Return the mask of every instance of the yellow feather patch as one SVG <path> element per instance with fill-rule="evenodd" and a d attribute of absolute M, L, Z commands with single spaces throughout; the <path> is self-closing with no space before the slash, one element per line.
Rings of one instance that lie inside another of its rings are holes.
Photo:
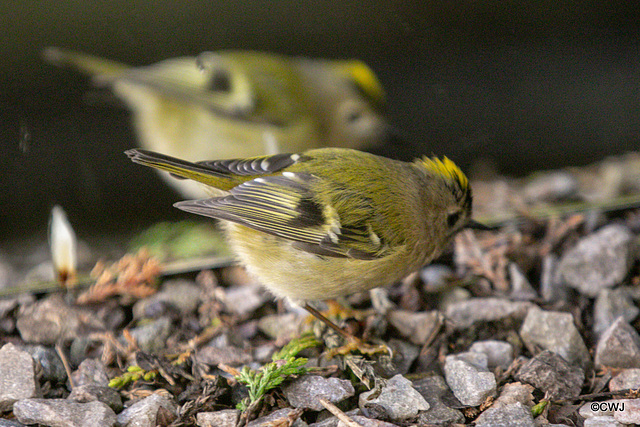
<path fill-rule="evenodd" d="M 469 182 L 466 176 L 456 164 L 446 157 L 441 160 L 435 157 L 431 158 L 424 157 L 423 159 L 419 160 L 419 163 L 434 173 L 450 180 L 453 180 L 458 183 L 461 189 L 467 189 L 469 186 Z"/>
<path fill-rule="evenodd" d="M 362 89 L 366 94 L 369 97 L 377 104 L 385 104 L 385 93 L 382 85 L 374 73 L 364 62 L 357 60 L 345 61 L 345 65 L 344 67 L 347 73 Z"/>

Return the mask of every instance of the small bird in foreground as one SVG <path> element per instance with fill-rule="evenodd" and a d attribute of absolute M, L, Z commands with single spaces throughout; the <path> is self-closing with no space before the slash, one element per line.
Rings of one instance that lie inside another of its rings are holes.
<path fill-rule="evenodd" d="M 189 160 L 234 158 L 302 151 L 318 147 L 369 148 L 381 145 L 396 138 L 384 117 L 385 97 L 383 87 L 373 72 L 364 62 L 357 60 L 328 60 L 291 57 L 263 52 L 227 50 L 167 59 L 151 65 L 135 67 L 93 56 L 60 48 L 51 47 L 44 50 L 45 60 L 58 65 L 68 65 L 91 75 L 96 83 L 109 87 L 133 112 L 134 125 L 141 147 Z M 205 195 L 193 182 L 168 179 L 185 197 L 201 197 Z"/>
<path fill-rule="evenodd" d="M 411 163 L 398 161 L 351 149 L 323 148 L 296 154 L 283 154 L 232 160 L 204 161 L 193 163 L 149 151 L 133 149 L 125 152 L 134 162 L 205 184 L 214 198 L 175 203 L 179 209 L 221 220 L 232 247 L 249 272 L 276 296 L 302 305 L 326 323 L 327 319 L 309 305 L 309 301 L 330 299 L 393 283 L 431 261 L 441 253 L 453 235 L 462 228 L 478 224 L 471 220 L 472 194 L 468 179 L 454 163 L 446 158 L 420 158 Z M 331 327 L 350 339 L 355 339 L 330 322 Z"/>

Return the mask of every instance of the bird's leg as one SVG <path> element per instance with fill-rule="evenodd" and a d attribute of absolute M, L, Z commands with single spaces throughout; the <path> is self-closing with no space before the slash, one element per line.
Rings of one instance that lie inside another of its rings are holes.
<path fill-rule="evenodd" d="M 331 357 L 337 354 L 347 354 L 355 350 L 357 350 L 364 354 L 372 354 L 385 352 L 387 353 L 391 353 L 390 349 L 385 345 L 371 345 L 366 343 L 362 340 L 349 333 L 335 324 L 321 313 L 307 303 L 305 303 L 304 307 L 307 311 L 327 325 L 345 339 L 346 343 L 344 346 L 330 350 L 328 355 Z"/>

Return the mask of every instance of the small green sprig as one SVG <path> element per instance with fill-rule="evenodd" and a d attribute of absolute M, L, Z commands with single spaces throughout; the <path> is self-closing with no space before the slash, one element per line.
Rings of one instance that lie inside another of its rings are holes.
<path fill-rule="evenodd" d="M 549 403 L 549 401 L 547 400 L 541 400 L 540 402 L 533 406 L 531 410 L 534 417 L 541 415 Z"/>
<path fill-rule="evenodd" d="M 127 372 L 120 376 L 115 377 L 109 381 L 108 386 L 112 388 L 121 388 L 132 382 L 142 379 L 146 381 L 151 381 L 156 378 L 158 372 L 155 370 L 146 371 L 136 365 L 132 365 L 127 368 Z"/>
<path fill-rule="evenodd" d="M 279 386 L 283 381 L 292 376 L 298 376 L 308 372 L 309 368 L 303 367 L 307 362 L 307 358 L 295 357 L 298 353 L 304 349 L 316 346 L 320 344 L 312 334 L 305 334 L 299 338 L 292 340 L 279 351 L 272 356 L 273 361 L 265 365 L 258 370 L 254 370 L 245 365 L 236 377 L 237 381 L 247 386 L 249 393 L 249 403 L 245 399 L 236 406 L 239 410 L 246 411 L 248 407 L 257 404 L 265 395 L 269 391 Z"/>

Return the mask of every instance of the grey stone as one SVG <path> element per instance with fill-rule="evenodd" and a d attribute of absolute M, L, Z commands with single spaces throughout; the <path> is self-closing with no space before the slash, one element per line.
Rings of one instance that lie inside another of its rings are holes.
<path fill-rule="evenodd" d="M 142 351 L 153 353 L 158 352 L 166 348 L 166 340 L 169 336 L 171 332 L 171 320 L 167 317 L 162 317 L 156 320 L 155 320 L 150 323 L 130 329 L 131 334 Z"/>
<path fill-rule="evenodd" d="M 542 202 L 555 202 L 563 200 L 575 198 L 578 193 L 578 183 L 575 177 L 567 171 L 554 171 L 530 177 L 528 182 L 523 186 L 522 190 L 525 200 L 531 203 Z"/>
<path fill-rule="evenodd" d="M 495 377 L 493 373 L 489 372 L 487 367 L 488 361 L 487 356 L 482 353 L 468 353 L 470 352 L 446 356 L 444 368 L 446 381 L 456 397 L 462 404 L 470 406 L 478 406 L 484 402 L 489 397 L 495 395 L 497 386 Z"/>
<path fill-rule="evenodd" d="M 558 354 L 571 364 L 578 364 L 583 367 L 589 363 L 590 359 L 589 353 L 579 332 L 574 323 L 572 315 L 568 313 L 544 311 L 536 307 L 530 310 L 520 330 L 520 335 L 527 348 L 534 354 L 537 347 L 554 352 Z"/>
<path fill-rule="evenodd" d="M 227 409 L 214 412 L 201 412 L 196 415 L 196 425 L 199 427 L 236 427 L 238 421 L 241 413 L 241 411 L 234 409 Z"/>
<path fill-rule="evenodd" d="M 155 427 L 157 424 L 157 416 L 160 406 L 171 413 L 176 413 L 178 408 L 176 404 L 165 397 L 158 394 L 153 394 L 135 403 L 117 415 L 117 422 L 119 426 L 126 427 Z"/>
<path fill-rule="evenodd" d="M 472 352 L 484 353 L 487 357 L 488 363 L 488 368 L 492 370 L 499 367 L 505 370 L 510 366 L 514 359 L 513 355 L 514 351 L 512 345 L 504 341 L 490 340 L 480 341 L 476 342 L 470 347 L 469 351 Z"/>
<path fill-rule="evenodd" d="M 197 308 L 200 302 L 200 298 L 201 288 L 194 282 L 182 279 L 166 280 L 160 291 L 149 297 L 136 302 L 133 307 L 134 318 L 138 319 L 148 317 L 157 317 L 154 313 L 150 312 L 150 307 L 156 306 L 160 303 L 171 306 L 178 310 L 183 316 L 194 312 Z"/>
<path fill-rule="evenodd" d="M 295 380 L 283 388 L 285 396 L 291 405 L 295 408 L 299 408 L 310 409 L 316 411 L 320 411 L 324 409 L 318 399 L 323 398 L 333 403 L 337 403 L 354 395 L 355 391 L 350 381 L 333 378 L 326 378 L 316 375 L 306 375 Z"/>
<path fill-rule="evenodd" d="M 67 379 L 67 374 L 61 359 L 54 348 L 39 345 L 35 346 L 25 346 L 24 350 L 30 353 L 35 362 L 40 366 L 42 375 L 41 380 L 45 381 L 49 381 L 53 383 L 64 383 Z"/>
<path fill-rule="evenodd" d="M 550 400 L 568 400 L 579 395 L 583 385 L 585 377 L 584 370 L 577 366 L 571 365 L 560 356 L 552 352 L 545 350 L 520 367 L 514 377 L 518 380 L 530 384 L 543 391 Z"/>
<path fill-rule="evenodd" d="M 198 362 L 207 364 L 211 366 L 215 367 L 222 363 L 226 365 L 233 366 L 245 365 L 253 361 L 250 353 L 237 347 L 229 346 L 222 348 L 217 348 L 212 346 L 208 346 L 200 349 L 196 355 L 196 359 Z"/>
<path fill-rule="evenodd" d="M 26 352 L 19 349 L 9 342 L 0 349 L 0 412 L 11 410 L 15 402 L 20 400 L 39 396 L 39 385 L 36 379 L 36 374 L 34 362 L 31 356 Z"/>
<path fill-rule="evenodd" d="M 19 311 L 19 307 L 31 305 L 35 301 L 35 297 L 30 294 L 24 294 L 19 296 L 8 298 L 0 299 L 0 334 L 12 335 L 15 330 L 15 313 Z"/>
<path fill-rule="evenodd" d="M 86 385 L 75 386 L 71 392 L 67 399 L 82 403 L 97 401 L 104 403 L 117 413 L 123 410 L 123 404 L 119 393 L 111 387 L 93 384 L 84 384 Z"/>
<path fill-rule="evenodd" d="M 378 374 L 384 378 L 389 378 L 395 375 L 408 373 L 411 366 L 418 356 L 420 351 L 418 347 L 404 340 L 392 339 L 387 344 L 391 350 L 393 356 L 390 364 L 379 363 L 373 366 Z"/>
<path fill-rule="evenodd" d="M 609 288 L 620 283 L 628 273 L 635 255 L 635 245 L 632 232 L 624 226 L 615 224 L 607 226 L 596 232 L 581 239 L 576 245 L 562 256 L 558 266 L 558 273 L 561 279 L 571 287 L 575 288 L 581 293 L 591 297 L 596 297 L 602 288 Z"/>
<path fill-rule="evenodd" d="M 223 303 L 227 311 L 237 314 L 241 316 L 246 316 L 251 314 L 257 309 L 262 306 L 267 299 L 266 295 L 260 286 L 255 284 L 249 284 L 244 286 L 236 286 L 226 289 Z"/>
<path fill-rule="evenodd" d="M 26 342 L 48 345 L 52 345 L 61 340 L 68 340 L 80 335 L 80 331 L 87 332 L 104 330 L 104 324 L 96 318 L 91 311 L 69 306 L 60 295 L 53 295 L 21 310 L 16 324 L 22 338 Z"/>
<path fill-rule="evenodd" d="M 113 410 L 103 403 L 95 401 L 87 403 L 80 403 L 64 399 L 25 399 L 17 402 L 14 405 L 13 413 L 19 421 L 25 424 L 40 424 L 52 427 L 109 427 L 115 425 L 116 420 L 116 416 Z"/>
<path fill-rule="evenodd" d="M 309 425 L 309 427 L 337 427 L 340 420 L 336 417 L 332 415 L 327 411 L 325 412 L 321 412 L 318 414 L 318 418 L 316 422 Z M 353 419 L 354 416 L 363 414 L 359 409 L 354 409 L 346 412 L 345 413 L 347 416 Z"/>
<path fill-rule="evenodd" d="M 292 414 L 295 410 L 290 408 L 284 408 L 273 412 L 266 416 L 257 419 L 252 421 L 245 426 L 248 427 L 271 427 L 281 425 L 290 425 L 285 423 L 289 422 L 290 418 Z"/>
<path fill-rule="evenodd" d="M 389 321 L 402 335 L 410 340 L 413 344 L 422 345 L 426 343 L 428 338 L 432 335 L 435 329 L 439 328 L 441 321 L 441 316 L 438 311 L 424 312 L 412 312 L 404 310 L 394 310 L 389 312 L 387 316 Z"/>
<path fill-rule="evenodd" d="M 424 285 L 425 292 L 432 293 L 439 292 L 447 289 L 450 285 L 450 281 L 454 276 L 453 270 L 447 266 L 439 264 L 431 264 L 420 270 L 420 277 Z"/>
<path fill-rule="evenodd" d="M 305 329 L 304 321 L 307 316 L 295 313 L 287 313 L 282 315 L 269 315 L 261 317 L 258 323 L 259 329 L 268 336 L 277 340 L 285 340 L 297 336 L 305 330 L 308 326 Z"/>
<path fill-rule="evenodd" d="M 526 301 L 532 300 L 538 297 L 536 292 L 518 266 L 518 265 L 513 262 L 509 264 L 508 269 L 510 278 L 511 290 L 511 298 L 515 300 Z"/>
<path fill-rule="evenodd" d="M 105 365 L 100 361 L 96 359 L 85 359 L 80 364 L 77 370 L 72 373 L 71 375 L 74 387 L 78 387 L 84 385 L 89 385 L 108 386 L 109 381 L 109 377 L 107 374 Z"/>
<path fill-rule="evenodd" d="M 495 405 L 484 411 L 476 420 L 475 427 L 535 427 L 535 425 L 530 408 L 519 402 L 514 402 L 514 403 L 503 405 Z"/>
<path fill-rule="evenodd" d="M 17 421 L 13 420 L 4 419 L 0 419 L 0 427 L 26 427 L 26 425 Z"/>
<path fill-rule="evenodd" d="M 630 389 L 640 389 L 640 369 L 636 368 L 630 369 L 624 369 L 609 382 L 609 390 L 614 391 Z"/>
<path fill-rule="evenodd" d="M 459 423 L 464 423 L 465 418 L 461 411 L 449 407 L 443 402 L 443 398 L 454 399 L 453 394 L 445 382 L 444 378 L 438 375 L 420 379 L 413 382 L 413 387 L 425 398 L 431 409 L 419 413 L 418 424 L 435 425 L 447 425 Z"/>
<path fill-rule="evenodd" d="M 17 308 L 20 304 L 19 296 L 12 298 L 0 299 L 0 319 L 7 316 Z M 2 289 L 1 285 L 0 289 Z M 34 300 L 30 301 L 33 302 Z"/>
<path fill-rule="evenodd" d="M 272 361 L 272 356 L 277 350 L 273 342 L 269 342 L 255 347 L 253 351 L 253 360 L 259 363 L 264 364 L 268 363 Z"/>
<path fill-rule="evenodd" d="M 625 427 L 628 425 L 617 422 L 613 416 L 597 416 L 595 417 L 586 419 L 582 427 Z"/>
<path fill-rule="evenodd" d="M 419 392 L 415 389 L 410 381 L 401 375 L 396 375 L 387 381 L 386 385 L 382 385 L 380 389 L 374 389 L 370 391 L 362 393 L 359 397 L 359 407 L 365 415 L 377 418 L 386 418 L 392 421 L 404 421 L 416 417 L 420 411 L 425 411 L 430 408 L 429 404 Z"/>
<path fill-rule="evenodd" d="M 569 294 L 569 289 L 565 283 L 561 279 L 558 273 L 558 258 L 553 254 L 546 254 L 542 260 L 542 269 L 540 281 L 540 293 L 544 301 L 549 302 L 567 301 Z"/>
<path fill-rule="evenodd" d="M 640 368 L 640 337 L 634 328 L 631 326 L 620 317 L 603 333 L 599 340 L 596 348 L 595 363 L 597 367 L 626 368 Z"/>
<path fill-rule="evenodd" d="M 594 307 L 594 333 L 599 336 L 611 326 L 617 318 L 622 316 L 626 322 L 631 322 L 640 314 L 640 309 L 634 303 L 626 289 L 602 289 L 595 300 Z"/>
<path fill-rule="evenodd" d="M 469 300 L 453 303 L 447 306 L 445 315 L 453 324 L 454 328 L 459 329 L 465 329 L 477 322 L 487 322 L 500 320 L 508 318 L 518 319 L 522 319 L 526 316 L 529 309 L 535 305 L 528 302 L 517 302 L 496 298 L 474 298 Z"/>
<path fill-rule="evenodd" d="M 398 427 L 398 425 L 387 422 L 381 420 L 368 418 L 360 415 L 355 415 L 350 417 L 354 422 L 363 427 Z M 351 427 L 341 421 L 338 421 L 337 427 Z"/>
<path fill-rule="evenodd" d="M 595 417 L 610 416 L 612 417 L 614 412 L 608 405 L 610 401 L 605 402 L 598 402 L 598 410 L 594 410 L 592 404 L 595 402 L 588 402 L 582 405 L 578 411 L 579 415 L 584 418 L 587 419 Z"/>
<path fill-rule="evenodd" d="M 369 290 L 369 292 L 372 307 L 376 313 L 381 315 L 385 315 L 391 310 L 396 308 L 396 305 L 390 300 L 388 289 L 383 287 L 375 288 Z"/>
<path fill-rule="evenodd" d="M 500 405 L 508 405 L 517 402 L 519 402 L 531 408 L 534 404 L 534 395 L 533 397 L 534 387 L 528 384 L 524 384 L 517 382 L 511 382 L 513 383 L 508 383 L 503 386 L 499 396 L 495 401 L 493 406 Z"/>
<path fill-rule="evenodd" d="M 636 425 L 640 425 L 640 399 L 620 399 L 616 402 L 624 404 L 624 410 L 618 410 L 614 411 L 613 416 L 615 420 L 624 424 Z"/>

